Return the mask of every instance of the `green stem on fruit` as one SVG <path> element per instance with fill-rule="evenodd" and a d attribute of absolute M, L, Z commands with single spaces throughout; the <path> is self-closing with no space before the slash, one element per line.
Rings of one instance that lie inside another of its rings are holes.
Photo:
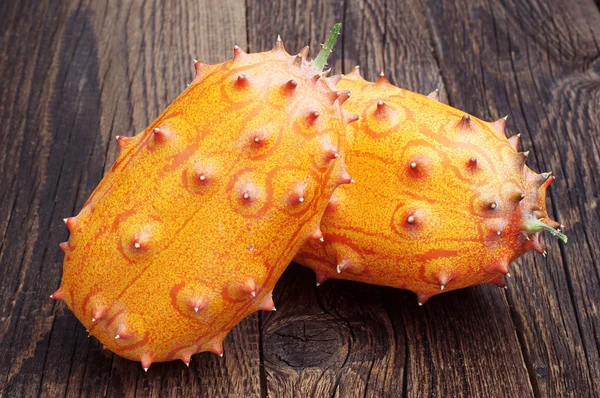
<path fill-rule="evenodd" d="M 567 236 L 559 231 L 549 226 L 536 218 L 532 218 L 524 223 L 525 231 L 529 234 L 531 234 L 542 231 L 546 231 L 566 244 L 568 240 Z"/>
<path fill-rule="evenodd" d="M 322 72 L 325 66 L 327 60 L 332 50 L 339 35 L 341 29 L 342 23 L 336 23 L 330 31 L 326 41 L 322 46 L 322 48 L 318 55 L 313 62 L 313 66 L 317 71 Z"/>

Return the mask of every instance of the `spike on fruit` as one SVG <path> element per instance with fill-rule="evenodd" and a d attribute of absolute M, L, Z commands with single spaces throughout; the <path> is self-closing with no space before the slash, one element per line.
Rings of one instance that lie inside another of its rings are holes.
<path fill-rule="evenodd" d="M 60 288 L 50 295 L 50 299 L 51 298 L 55 300 L 64 300 L 64 293 L 62 290 L 62 288 Z"/>
<path fill-rule="evenodd" d="M 107 308 L 103 306 L 97 306 L 92 312 L 92 316 L 91 320 L 93 324 L 94 323 L 104 318 L 106 314 Z"/>
<path fill-rule="evenodd" d="M 132 142 L 132 138 L 131 137 L 121 136 L 116 136 L 117 144 L 118 148 L 122 151 L 123 150 Z"/>
<path fill-rule="evenodd" d="M 345 91 L 339 91 L 338 94 L 339 94 L 338 98 L 338 102 L 341 106 L 342 105 L 350 98 L 351 92 L 347 90 L 343 90 Z"/>
<path fill-rule="evenodd" d="M 472 123 L 470 115 L 465 113 L 461 118 L 457 125 L 458 128 L 464 130 L 473 128 L 472 127 Z"/>
<path fill-rule="evenodd" d="M 380 100 L 378 100 L 376 105 L 376 109 L 374 113 L 376 117 L 380 118 L 384 118 L 390 114 L 391 110 L 385 103 L 384 101 Z"/>
<path fill-rule="evenodd" d="M 384 85 L 389 84 L 389 82 L 386 77 L 384 73 L 385 72 L 381 72 L 376 82 L 376 85 Z"/>
<path fill-rule="evenodd" d="M 206 351 L 208 351 L 212 353 L 221 357 L 223 357 L 224 352 L 222 343 L 222 339 L 217 338 L 213 341 L 209 343 L 206 349 Z"/>
<path fill-rule="evenodd" d="M 73 232 L 75 226 L 76 220 L 76 218 L 74 217 L 68 217 L 64 219 L 63 220 L 63 221 L 70 232 Z"/>
<path fill-rule="evenodd" d="M 351 176 L 349 175 L 344 166 L 342 166 L 342 171 L 340 177 L 338 181 L 339 184 L 349 184 L 353 182 L 353 180 Z"/>
<path fill-rule="evenodd" d="M 351 73 L 346 76 L 346 79 L 351 79 L 362 80 L 362 76 L 360 72 L 360 66 L 358 65 L 356 65 L 353 69 Z"/>
<path fill-rule="evenodd" d="M 239 46 L 235 45 L 234 47 L 234 51 L 233 60 L 235 61 L 239 60 L 245 56 L 247 55 Z"/>
<path fill-rule="evenodd" d="M 193 297 L 188 300 L 188 305 L 191 311 L 195 313 L 197 313 L 203 309 L 207 306 L 207 301 L 202 297 Z"/>
<path fill-rule="evenodd" d="M 435 90 L 428 94 L 427 97 L 437 102 L 441 101 L 440 100 L 439 91 L 439 89 L 435 89 Z"/>
<path fill-rule="evenodd" d="M 242 292 L 249 295 L 253 297 L 256 297 L 256 284 L 253 278 L 248 278 L 245 282 L 241 284 L 240 288 L 241 292 Z"/>
<path fill-rule="evenodd" d="M 417 297 L 418 305 L 421 306 L 422 306 L 427 303 L 429 299 L 434 295 L 432 294 L 420 293 L 416 293 Z"/>
<path fill-rule="evenodd" d="M 280 35 L 278 35 L 273 50 L 284 50 L 284 46 L 281 38 Z"/>
<path fill-rule="evenodd" d="M 68 246 L 68 242 L 63 242 L 59 244 L 60 249 L 64 252 L 66 252 Z"/>
<path fill-rule="evenodd" d="M 152 137 L 154 142 L 160 144 L 167 142 L 168 134 L 164 128 L 159 127 L 155 127 L 152 131 Z"/>
<path fill-rule="evenodd" d="M 180 358 L 184 364 L 188 367 L 190 366 L 191 358 L 192 354 L 189 352 L 183 352 L 180 357 Z"/>
<path fill-rule="evenodd" d="M 494 122 L 492 124 L 493 127 L 498 133 L 505 134 L 505 129 L 507 121 L 507 116 L 503 118 L 500 118 Z"/>
<path fill-rule="evenodd" d="M 315 272 L 316 284 L 317 287 L 321 286 L 321 285 L 327 281 L 328 277 L 321 273 Z"/>
<path fill-rule="evenodd" d="M 303 60 L 303 59 L 301 55 L 298 55 L 294 57 L 293 64 L 295 66 L 298 68 L 301 68 Z"/>
<path fill-rule="evenodd" d="M 239 74 L 235 80 L 235 86 L 239 88 L 245 88 L 249 86 L 249 81 L 247 76 L 243 74 Z"/>
<path fill-rule="evenodd" d="M 317 111 L 312 111 L 308 113 L 307 120 L 310 125 L 313 125 L 319 116 L 321 114 Z"/>
<path fill-rule="evenodd" d="M 152 364 L 152 358 L 150 354 L 143 354 L 140 359 L 141 365 L 144 371 L 147 372 Z"/>
<path fill-rule="evenodd" d="M 297 54 L 301 56 L 303 60 L 307 61 L 308 60 L 309 52 L 309 46 L 304 46 L 306 47 L 303 47 L 301 51 Z"/>
<path fill-rule="evenodd" d="M 288 95 L 290 95 L 294 93 L 296 89 L 298 84 L 296 80 L 294 79 L 290 79 L 282 86 L 283 92 Z"/>
<path fill-rule="evenodd" d="M 341 92 L 337 91 L 333 91 L 327 94 L 328 101 L 330 104 L 334 104 L 336 100 L 340 97 Z"/>
<path fill-rule="evenodd" d="M 518 134 L 508 138 L 509 143 L 514 150 L 517 151 L 518 151 L 520 140 L 521 134 Z"/>
<path fill-rule="evenodd" d="M 310 238 L 316 240 L 323 241 L 323 234 L 320 228 L 321 227 L 317 227 L 314 232 L 310 235 Z"/>
<path fill-rule="evenodd" d="M 272 292 L 270 292 L 265 295 L 260 304 L 258 308 L 259 310 L 268 311 L 276 311 L 275 305 L 273 301 L 272 294 Z"/>
<path fill-rule="evenodd" d="M 194 65 L 195 71 L 195 75 L 193 83 L 199 82 L 207 73 L 210 69 L 211 65 L 206 64 L 199 61 L 196 61 Z"/>

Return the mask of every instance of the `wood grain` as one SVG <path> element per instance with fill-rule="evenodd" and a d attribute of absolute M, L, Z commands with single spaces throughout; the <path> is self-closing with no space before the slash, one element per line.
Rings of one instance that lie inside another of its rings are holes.
<path fill-rule="evenodd" d="M 368 0 L 307 1 L 303 2 L 241 0 L 161 2 L 121 1 L 0 1 L 3 28 L 0 32 L 0 271 L 0 396 L 244 396 L 551 396 L 597 397 L 600 377 L 600 213 L 598 209 L 600 178 L 600 10 L 592 0 L 575 1 L 509 0 L 502 1 Z M 225 340 L 225 358 L 196 354 L 189 369 L 180 363 L 155 364 L 146 375 L 139 365 L 102 351 L 65 306 L 47 299 L 60 282 L 62 255 L 57 245 L 68 236 L 60 219 L 76 213 L 117 156 L 115 135 L 132 135 L 141 130 L 182 91 L 193 75 L 192 58 L 214 63 L 230 58 L 234 43 L 252 52 L 270 49 L 279 33 L 291 54 L 308 43 L 314 55 L 333 22 L 344 22 L 343 34 L 329 62 L 335 73 L 348 72 L 356 63 L 371 81 L 383 70 L 392 83 L 424 94 L 438 87 L 451 105 L 489 120 L 509 114 L 508 131 L 522 134 L 524 148 L 533 151 L 528 164 L 536 171 L 552 170 L 558 179 L 549 190 L 549 206 L 555 218 L 563 222 L 570 239 L 568 246 L 548 241 L 548 258 L 529 254 L 515 262 L 507 291 L 484 285 L 435 297 L 421 309 L 410 292 L 335 280 L 317 288 L 310 270 L 292 264 L 274 291 L 278 312 L 246 318 Z"/>

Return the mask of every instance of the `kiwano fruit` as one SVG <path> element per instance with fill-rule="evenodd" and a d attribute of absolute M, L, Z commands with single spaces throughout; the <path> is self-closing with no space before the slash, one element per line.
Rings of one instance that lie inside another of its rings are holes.
<path fill-rule="evenodd" d="M 50 297 L 63 300 L 93 336 L 99 339 L 107 349 L 123 357 L 140 362 L 146 371 L 153 362 L 181 359 L 188 365 L 192 354 L 207 350 L 222 355 L 222 342 L 226 334 L 245 316 L 258 310 L 275 310 L 272 295 L 274 285 L 301 245 L 308 239 L 321 239 L 319 223 L 331 194 L 338 185 L 351 182 L 343 163 L 345 123 L 358 118 L 343 111 L 342 105 L 349 93 L 331 90 L 339 78 L 329 77 L 307 59 L 307 48 L 296 56 L 288 55 L 278 37 L 276 46 L 269 52 L 247 54 L 236 46 L 232 60 L 216 65 L 195 62 L 196 75 L 193 81 L 150 126 L 134 137 L 117 137 L 120 153 L 115 163 L 96 188 L 77 216 L 65 219 L 71 237 L 61 247 L 65 253 L 61 287 Z"/>
<path fill-rule="evenodd" d="M 540 231 L 546 230 L 566 242 L 557 222 L 548 217 L 545 202 L 545 191 L 555 178 L 550 173 L 536 174 L 525 165 L 528 153 L 518 153 L 519 136 L 504 137 L 505 118 L 489 124 L 431 98 L 392 86 L 382 74 L 375 84 L 361 78 L 358 67 L 338 83 L 337 88 L 352 90 L 352 97 L 343 105 L 346 110 L 360 115 L 360 121 L 347 126 L 346 164 L 356 182 L 336 190 L 321 222 L 325 242 L 307 242 L 294 259 L 316 271 L 317 286 L 329 278 L 339 278 L 412 290 L 421 304 L 440 292 L 490 282 L 503 287 L 510 263 L 530 249 L 545 254 Z"/>

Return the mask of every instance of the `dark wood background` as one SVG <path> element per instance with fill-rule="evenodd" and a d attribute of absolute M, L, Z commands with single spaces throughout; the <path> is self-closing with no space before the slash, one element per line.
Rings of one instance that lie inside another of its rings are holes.
<path fill-rule="evenodd" d="M 226 396 L 237 397 L 338 396 L 342 397 L 421 396 L 583 397 L 600 395 L 600 209 L 600 4 L 591 0 L 485 0 L 461 1 L 411 0 L 262 1 L 258 0 L 148 1 L 99 1 L 1 0 L 0 43 L 0 396 Z M 154 364 L 146 375 L 140 365 L 103 351 L 96 339 L 88 339 L 83 328 L 63 303 L 56 303 L 47 297 L 59 284 L 63 257 L 57 245 L 68 236 L 61 218 L 76 213 L 117 155 L 115 135 L 133 135 L 152 121 L 184 88 L 193 76 L 192 58 L 214 63 L 230 58 L 235 43 L 252 52 L 270 49 L 279 33 L 291 53 L 307 43 L 316 49 L 333 23 L 344 22 L 343 35 L 331 57 L 334 72 L 348 71 L 357 63 L 371 80 L 383 69 L 393 83 L 425 94 L 439 87 L 449 104 L 489 120 L 509 114 L 508 131 L 522 134 L 524 148 L 532 150 L 529 163 L 535 171 L 553 171 L 558 178 L 547 197 L 553 217 L 565 224 L 570 240 L 566 247 L 551 241 L 548 258 L 528 253 L 513 265 L 507 291 L 486 285 L 441 295 L 420 309 L 413 295 L 405 291 L 333 280 L 316 289 L 312 272 L 293 264 L 276 287 L 277 312 L 250 315 L 225 340 L 225 358 L 206 353 L 195 355 L 189 370 L 180 362 Z"/>

